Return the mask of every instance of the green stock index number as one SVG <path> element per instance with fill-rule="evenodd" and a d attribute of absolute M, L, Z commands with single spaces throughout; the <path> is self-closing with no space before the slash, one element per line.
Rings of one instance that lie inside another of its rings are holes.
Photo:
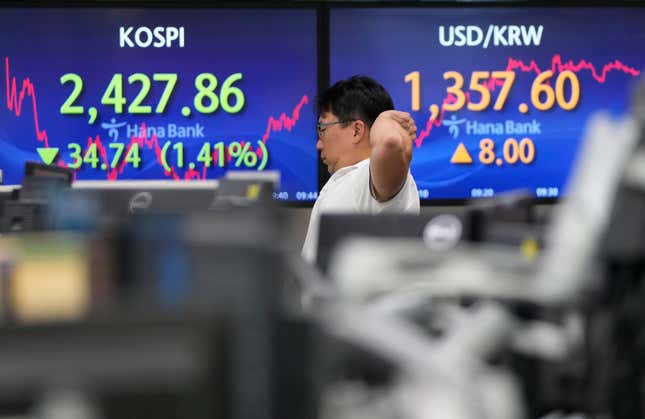
<path fill-rule="evenodd" d="M 197 75 L 194 80 L 196 91 L 193 101 L 193 106 L 196 111 L 202 114 L 212 114 L 221 107 L 224 112 L 234 114 L 241 111 L 245 103 L 244 92 L 233 84 L 243 79 L 243 74 L 238 72 L 230 75 L 225 79 L 217 94 L 218 81 L 217 77 L 210 73 L 202 73 Z M 127 113 L 137 115 L 152 114 L 152 106 L 144 104 L 151 89 L 151 80 L 149 76 L 143 73 L 135 73 L 127 77 L 128 85 L 139 85 L 139 92 L 130 102 L 127 108 Z M 122 114 L 128 101 L 124 95 L 124 75 L 116 72 L 107 86 L 101 99 L 101 104 L 107 106 L 113 106 L 115 114 Z M 84 113 L 84 107 L 76 104 L 83 90 L 83 80 L 80 75 L 73 73 L 66 73 L 60 77 L 61 86 L 71 82 L 73 90 L 60 108 L 60 114 L 79 115 Z M 170 73 L 156 73 L 152 75 L 152 81 L 164 84 L 164 89 L 154 111 L 157 115 L 165 112 L 169 101 L 174 91 L 178 81 L 178 75 Z"/>
<path fill-rule="evenodd" d="M 139 168 L 141 161 L 139 143 L 132 143 L 127 147 L 122 143 L 111 143 L 107 146 L 115 152 L 109 167 L 113 169 L 118 167 L 119 164 L 129 164 L 135 168 Z M 100 153 L 96 143 L 91 143 L 84 153 L 81 145 L 77 143 L 68 143 L 68 149 L 70 152 L 70 157 L 74 160 L 68 166 L 69 168 L 76 169 L 80 168 L 82 164 L 90 165 L 93 169 L 99 167 L 100 160 L 99 157 Z M 125 157 L 121 163 L 121 157 L 125 150 Z M 105 169 L 107 167 L 100 167 Z"/>

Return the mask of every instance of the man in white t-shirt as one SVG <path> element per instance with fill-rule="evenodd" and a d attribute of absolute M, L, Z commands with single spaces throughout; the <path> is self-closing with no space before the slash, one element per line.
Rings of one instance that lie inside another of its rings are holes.
<path fill-rule="evenodd" d="M 321 153 L 322 162 L 328 167 L 331 177 L 322 189 L 312 210 L 302 253 L 303 258 L 310 263 L 315 263 L 318 237 L 319 220 L 322 213 L 368 213 L 393 212 L 418 214 L 420 207 L 417 189 L 409 169 L 412 156 L 412 142 L 416 137 L 416 125 L 408 113 L 393 110 L 394 106 L 391 97 L 383 87 L 371 78 L 363 76 L 355 76 L 336 83 L 324 92 L 317 100 L 319 118 L 317 126 L 318 138 L 316 146 Z"/>

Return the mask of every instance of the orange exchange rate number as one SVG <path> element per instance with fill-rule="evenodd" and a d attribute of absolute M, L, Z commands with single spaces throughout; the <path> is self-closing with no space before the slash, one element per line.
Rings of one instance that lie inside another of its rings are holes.
<path fill-rule="evenodd" d="M 493 98 L 492 90 L 497 86 L 502 85 L 493 106 L 494 111 L 499 111 L 503 109 L 516 78 L 516 73 L 512 71 L 473 71 L 470 78 L 469 92 L 464 92 L 465 78 L 461 73 L 456 71 L 445 71 L 443 75 L 444 80 L 453 82 L 446 89 L 447 97 L 441 105 L 442 110 L 453 112 L 461 110 L 465 106 L 469 111 L 478 112 L 487 110 L 492 102 Z M 533 107 L 540 111 L 547 111 L 553 108 L 556 103 L 562 110 L 571 111 L 579 104 L 581 92 L 579 79 L 575 73 L 568 70 L 558 73 L 553 87 L 551 86 L 554 73 L 551 69 L 537 75 L 533 81 L 530 91 L 530 101 Z M 411 111 L 419 111 L 421 107 L 421 75 L 419 71 L 413 71 L 405 75 L 404 80 L 411 85 Z M 434 104 L 429 107 L 435 119 L 440 109 L 438 105 Z M 520 106 L 520 111 L 525 114 L 528 110 L 528 106 L 523 102 Z M 479 93 L 479 101 L 473 101 L 470 92 Z"/>
<path fill-rule="evenodd" d="M 481 164 L 490 165 L 494 163 L 499 166 L 505 163 L 513 165 L 517 163 L 521 163 L 526 165 L 530 164 L 534 161 L 536 153 L 533 141 L 529 138 L 524 138 L 520 140 L 513 138 L 508 138 L 503 142 L 502 151 L 502 155 L 498 156 L 495 151 L 495 143 L 493 139 L 489 138 L 484 138 L 479 143 L 479 147 L 480 151 L 478 156 Z"/>

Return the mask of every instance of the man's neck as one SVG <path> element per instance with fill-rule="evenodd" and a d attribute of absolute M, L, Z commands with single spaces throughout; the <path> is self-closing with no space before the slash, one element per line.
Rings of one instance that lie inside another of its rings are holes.
<path fill-rule="evenodd" d="M 342 169 L 346 167 L 352 166 L 370 157 L 370 153 L 369 152 L 365 152 L 363 153 L 355 153 L 349 158 L 336 168 L 335 173 Z"/>

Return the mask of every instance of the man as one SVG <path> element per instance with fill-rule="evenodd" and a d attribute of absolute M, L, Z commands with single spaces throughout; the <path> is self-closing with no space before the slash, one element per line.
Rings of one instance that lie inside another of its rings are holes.
<path fill-rule="evenodd" d="M 409 170 L 412 153 L 412 142 L 416 137 L 416 126 L 409 114 L 394 110 L 393 101 L 384 88 L 370 77 L 355 76 L 338 82 L 325 91 L 318 99 L 317 108 L 319 116 L 317 127 L 318 138 L 316 146 L 321 153 L 322 162 L 328 167 L 331 177 L 321 191 L 311 213 L 307 233 L 302 251 L 303 258 L 310 263 L 315 263 L 319 220 L 321 213 L 359 213 L 406 212 L 418 214 L 420 207 L 417 189 Z"/>

